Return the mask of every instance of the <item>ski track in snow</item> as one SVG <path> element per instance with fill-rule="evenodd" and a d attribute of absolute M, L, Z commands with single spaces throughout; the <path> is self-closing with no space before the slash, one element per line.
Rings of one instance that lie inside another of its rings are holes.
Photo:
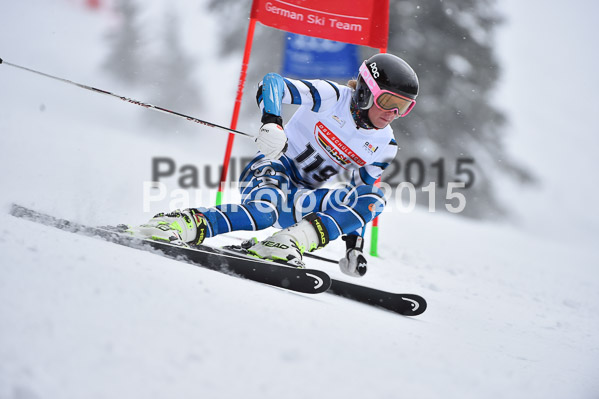
<path fill-rule="evenodd" d="M 197 149 L 208 136 L 214 148 L 223 148 L 225 136 L 199 126 L 197 134 L 173 133 L 172 138 L 149 131 L 138 121 L 143 109 L 0 65 L 0 162 L 2 167 L 0 201 L 0 398 L 229 398 L 304 398 L 309 397 L 382 398 L 592 398 L 598 396 L 599 344 L 599 286 L 596 269 L 599 259 L 596 248 L 569 237 L 549 237 L 505 223 L 479 223 L 441 214 L 388 212 L 383 215 L 380 229 L 382 258 L 370 260 L 369 273 L 359 282 L 385 290 L 420 294 L 428 300 L 429 308 L 422 316 L 408 318 L 326 294 L 310 296 L 261 285 L 147 253 L 16 219 L 6 213 L 13 201 L 64 218 L 90 224 L 138 223 L 168 206 L 168 198 L 153 204 L 149 212 L 142 209 L 142 181 L 149 180 L 152 156 L 176 157 L 178 165 L 220 163 L 220 149 L 199 157 Z M 22 39 L 19 43 L 0 37 L 3 59 L 117 92 L 120 85 L 107 79 L 99 70 L 107 15 L 88 13 L 65 1 L 48 6 L 40 0 L 12 4 L 0 19 L 2 25 Z M 310 260 L 310 265 L 347 280 L 334 265 Z M 320 254 L 335 258 L 342 252 L 343 243 L 335 242 Z M 219 237 L 211 242 L 217 246 L 231 241 Z M 55 17 L 65 22 L 59 28 L 51 24 Z M 213 118 L 228 118 L 228 109 Z M 167 182 L 170 189 L 177 188 L 174 179 Z M 27 14 L 27 23 L 17 16 Z"/>

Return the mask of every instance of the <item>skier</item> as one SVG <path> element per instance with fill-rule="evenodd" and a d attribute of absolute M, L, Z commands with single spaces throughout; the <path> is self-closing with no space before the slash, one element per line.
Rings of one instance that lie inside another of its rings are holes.
<path fill-rule="evenodd" d="M 243 202 L 206 208 L 193 208 L 158 214 L 147 223 L 129 231 L 153 239 L 188 245 L 200 245 L 206 238 L 236 230 L 260 230 L 273 226 L 283 228 L 261 242 L 255 238 L 241 245 L 251 254 L 260 258 L 286 262 L 289 266 L 304 267 L 302 257 L 305 251 L 312 251 L 324 247 L 328 242 L 341 236 L 346 243 L 346 254 L 339 262 L 341 270 L 348 275 L 361 276 L 366 272 L 366 260 L 363 254 L 363 233 L 367 224 L 383 211 L 385 204 L 384 192 L 373 184 L 396 155 L 398 147 L 389 124 L 395 119 L 406 116 L 414 107 L 419 85 L 417 75 L 405 61 L 391 54 L 376 54 L 362 63 L 357 80 L 353 80 L 344 86 L 325 80 L 297 80 L 284 78 L 274 73 L 267 74 L 259 84 L 256 101 L 262 112 L 262 125 L 255 140 L 259 153 L 242 171 L 239 181 Z M 341 189 L 322 188 L 323 183 L 343 170 L 351 171 L 351 181 Z M 281 109 L 282 103 L 300 106 L 286 125 L 282 124 Z"/>

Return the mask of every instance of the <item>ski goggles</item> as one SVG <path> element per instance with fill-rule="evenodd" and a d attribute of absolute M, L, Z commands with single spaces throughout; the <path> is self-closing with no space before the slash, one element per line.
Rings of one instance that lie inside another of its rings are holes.
<path fill-rule="evenodd" d="M 412 109 L 417 101 L 409 98 L 390 91 L 381 89 L 378 85 L 371 72 L 364 61 L 359 69 L 360 74 L 371 91 L 374 99 L 374 104 L 380 109 L 386 111 L 394 111 L 397 117 L 405 117 Z"/>

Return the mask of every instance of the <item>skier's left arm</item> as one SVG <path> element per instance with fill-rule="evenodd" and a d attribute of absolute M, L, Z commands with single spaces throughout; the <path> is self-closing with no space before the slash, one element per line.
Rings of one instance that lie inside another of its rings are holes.
<path fill-rule="evenodd" d="M 279 158 L 285 151 L 287 147 L 287 139 L 283 127 L 283 121 L 281 115 L 281 108 L 283 103 L 298 105 L 302 107 L 307 107 L 314 112 L 321 112 L 333 106 L 340 99 L 340 91 L 335 83 L 324 80 L 297 80 L 284 78 L 276 73 L 268 73 L 260 83 L 256 97 L 257 102 L 262 112 L 261 120 L 263 124 L 255 140 L 259 150 L 268 158 Z"/>
<path fill-rule="evenodd" d="M 364 241 L 363 237 L 365 232 L 366 226 L 342 237 L 346 244 L 346 252 L 344 257 L 339 260 L 339 265 L 342 272 L 350 276 L 359 277 L 364 275 L 367 270 L 367 260 L 363 253 L 364 245 Z M 397 144 L 393 138 L 381 154 L 380 159 L 370 164 L 364 166 L 353 172 L 351 183 L 352 186 L 371 185 L 381 176 L 383 172 L 395 157 L 398 150 Z"/>
<path fill-rule="evenodd" d="M 326 110 L 335 105 L 340 98 L 340 90 L 336 83 L 326 80 L 319 79 L 315 80 L 299 80 L 286 78 L 274 73 L 267 73 L 259 84 L 258 90 L 256 96 L 256 101 L 262 112 L 262 123 L 275 122 L 282 126 L 281 112 L 282 104 L 290 104 L 307 107 L 314 112 L 321 112 Z"/>
<path fill-rule="evenodd" d="M 384 171 L 390 164 L 397 154 L 398 149 L 397 142 L 392 138 L 387 146 L 386 146 L 381 155 L 376 161 L 361 167 L 358 169 L 353 171 L 351 181 L 351 186 L 369 185 L 373 185 L 376 181 L 382 175 Z"/>

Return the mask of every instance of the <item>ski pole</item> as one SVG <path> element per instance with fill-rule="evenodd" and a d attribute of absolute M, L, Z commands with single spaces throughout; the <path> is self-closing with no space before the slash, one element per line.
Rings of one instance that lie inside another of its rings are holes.
<path fill-rule="evenodd" d="M 65 83 L 77 86 L 77 87 L 113 97 L 129 103 L 141 106 L 145 108 L 150 109 L 184 118 L 189 121 L 197 123 L 206 126 L 223 130 L 231 133 L 253 138 L 253 136 L 249 134 L 209 122 L 158 106 L 146 103 L 130 98 L 126 97 L 93 87 L 78 83 L 69 80 L 54 76 L 22 66 L 5 61 L 0 58 L 0 64 L 6 65 L 33 73 Z"/>

